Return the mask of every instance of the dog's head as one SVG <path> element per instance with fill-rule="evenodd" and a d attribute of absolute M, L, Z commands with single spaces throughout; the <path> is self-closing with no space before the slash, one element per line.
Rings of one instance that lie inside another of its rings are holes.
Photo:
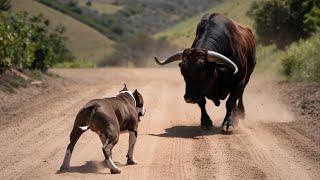
<path fill-rule="evenodd" d="M 144 100 L 141 94 L 137 89 L 133 92 L 129 91 L 126 85 L 125 83 L 123 88 L 120 92 L 120 93 L 123 92 L 127 92 L 133 96 L 136 103 L 136 110 L 138 114 L 139 117 L 144 116 L 146 112 L 146 110 L 144 106 Z"/>
<path fill-rule="evenodd" d="M 136 108 L 139 116 L 144 116 L 146 111 L 144 105 L 144 100 L 140 92 L 138 92 L 137 88 L 133 93 L 134 99 L 135 97 L 136 104 Z"/>

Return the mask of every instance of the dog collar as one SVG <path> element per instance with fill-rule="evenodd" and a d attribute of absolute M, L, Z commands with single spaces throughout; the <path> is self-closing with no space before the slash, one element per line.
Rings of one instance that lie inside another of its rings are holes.
<path fill-rule="evenodd" d="M 134 102 L 135 108 L 137 106 L 136 101 L 134 97 L 132 92 L 130 91 L 122 91 L 118 94 L 121 94 L 128 93 L 132 98 Z"/>

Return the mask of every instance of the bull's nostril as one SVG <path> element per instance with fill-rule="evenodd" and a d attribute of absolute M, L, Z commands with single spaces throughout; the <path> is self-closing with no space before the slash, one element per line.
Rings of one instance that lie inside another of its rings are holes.
<path fill-rule="evenodd" d="M 190 103 L 192 101 L 191 98 L 185 97 L 184 98 L 187 103 Z"/>
<path fill-rule="evenodd" d="M 198 101 L 194 98 L 186 97 L 184 97 L 185 101 L 185 102 L 194 104 L 195 103 Z"/>

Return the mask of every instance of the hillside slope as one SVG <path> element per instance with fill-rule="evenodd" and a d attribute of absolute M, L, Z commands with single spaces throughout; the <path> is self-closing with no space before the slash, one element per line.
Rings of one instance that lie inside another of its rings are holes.
<path fill-rule="evenodd" d="M 81 0 L 39 0 L 37 1 L 67 14 L 92 27 L 93 27 L 111 39 L 119 42 L 123 41 L 142 32 L 150 35 L 163 30 L 178 22 L 194 15 L 222 2 L 222 0 L 200 0 L 196 1 L 190 0 L 177 0 L 173 1 L 161 0 L 154 1 L 146 0 L 128 0 L 106 1 L 90 1 L 92 6 L 83 5 Z M 107 12 L 110 8 L 110 4 L 114 8 L 118 8 L 118 10 L 113 13 Z M 109 4 L 108 8 L 103 10 L 103 6 L 105 6 Z M 99 10 L 96 8 L 98 2 L 99 4 Z"/>
<path fill-rule="evenodd" d="M 95 62 L 99 62 L 100 61 L 113 51 L 113 46 L 114 42 L 109 39 L 108 38 L 92 28 L 72 18 L 44 5 L 32 0 L 12 0 L 12 10 L 16 12 L 19 11 L 26 11 L 32 15 L 36 15 L 40 13 L 50 20 L 51 23 L 55 24 L 61 24 L 66 27 L 66 31 L 65 35 L 68 39 L 67 45 L 72 51 L 77 58 L 77 60 L 87 60 Z"/>
<path fill-rule="evenodd" d="M 169 28 L 162 32 L 156 34 L 154 37 L 158 39 L 161 38 L 166 38 L 175 45 L 184 49 L 187 44 L 188 48 L 191 45 L 195 35 L 196 27 L 201 18 L 204 14 L 211 13 L 221 13 L 238 22 L 247 26 L 252 27 L 253 22 L 245 15 L 247 10 L 250 6 L 253 0 L 227 0 L 226 2 L 214 7 L 207 11 L 205 11 L 186 20 L 181 22 L 176 25 Z"/>

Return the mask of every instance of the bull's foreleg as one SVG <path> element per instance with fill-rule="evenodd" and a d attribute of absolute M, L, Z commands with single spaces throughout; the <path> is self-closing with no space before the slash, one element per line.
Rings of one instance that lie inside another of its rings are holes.
<path fill-rule="evenodd" d="M 222 127 L 223 131 L 228 132 L 232 132 L 234 127 L 233 128 L 233 124 L 237 111 L 236 103 L 239 98 L 240 98 L 243 93 L 243 89 L 242 85 L 240 86 L 230 93 L 229 97 L 226 103 L 226 108 L 227 110 L 225 118 L 222 124 Z"/>
<path fill-rule="evenodd" d="M 206 111 L 205 104 L 206 106 L 206 101 L 205 97 L 202 97 L 198 103 L 199 108 L 200 106 L 201 112 L 201 128 L 206 129 L 204 128 L 209 129 L 213 127 L 213 126 L 212 122 L 209 116 Z"/>

